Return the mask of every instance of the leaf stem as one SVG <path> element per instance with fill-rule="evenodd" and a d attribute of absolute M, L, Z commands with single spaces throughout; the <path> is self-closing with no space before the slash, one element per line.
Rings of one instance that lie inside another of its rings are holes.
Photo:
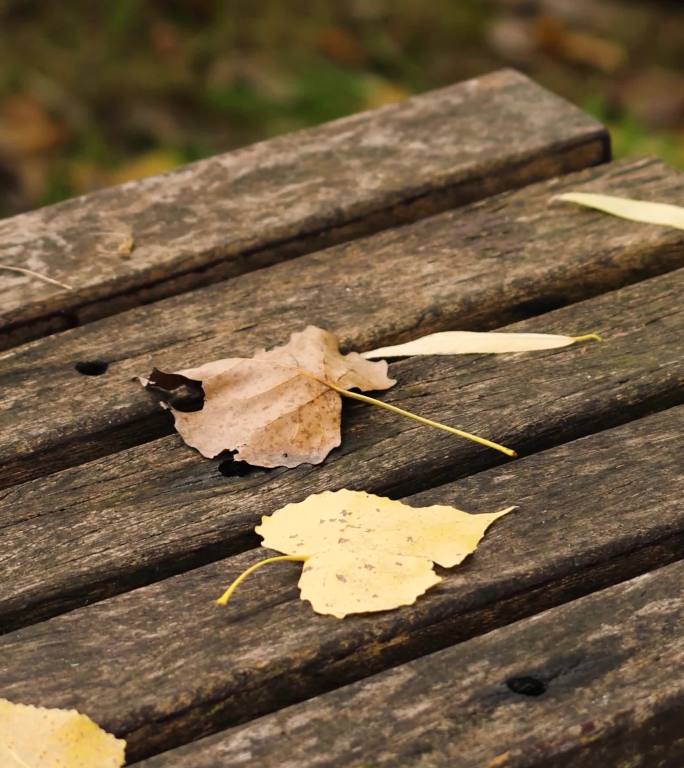
<path fill-rule="evenodd" d="M 599 342 L 603 342 L 603 338 L 599 335 L 595 333 L 586 334 L 574 337 L 571 337 L 575 343 L 580 342 L 591 340 L 594 340 Z"/>
<path fill-rule="evenodd" d="M 249 567 L 236 578 L 227 589 L 215 602 L 219 605 L 225 606 L 238 586 L 252 573 L 264 566 L 276 562 L 305 562 L 308 558 L 307 556 L 285 555 L 280 556 L 274 556 L 258 562 Z"/>
<path fill-rule="evenodd" d="M 335 385 L 325 380 L 325 384 L 343 396 L 358 400 L 365 403 L 372 404 L 397 414 L 404 416 L 424 425 L 436 428 L 456 436 L 462 437 L 484 446 L 488 447 L 501 452 L 511 457 L 517 457 L 517 453 L 511 449 L 486 439 L 478 436 L 415 414 L 411 412 L 362 394 L 350 391 Z"/>
<path fill-rule="evenodd" d="M 514 458 L 518 456 L 516 451 L 481 437 L 417 415 L 411 412 L 368 396 L 345 389 L 302 368 L 292 367 L 301 374 L 337 392 L 343 396 L 376 406 L 397 414 L 411 419 L 421 424 L 432 427 L 463 438 L 500 452 Z M 286 368 L 290 367 L 271 361 L 271 364 Z"/>

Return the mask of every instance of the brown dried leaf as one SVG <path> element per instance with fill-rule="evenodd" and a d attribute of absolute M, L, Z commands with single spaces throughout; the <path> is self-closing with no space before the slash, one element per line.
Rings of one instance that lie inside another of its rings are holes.
<path fill-rule="evenodd" d="M 176 428 L 186 442 L 209 459 L 226 450 L 238 451 L 234 459 L 265 467 L 294 467 L 302 463 L 320 463 L 332 449 L 340 444 L 341 396 L 324 382 L 346 389 L 377 390 L 390 388 L 395 382 L 387 377 L 387 362 L 369 362 L 356 353 L 341 355 L 334 334 L 309 325 L 304 331 L 292 334 L 289 343 L 270 350 L 260 350 L 251 358 L 229 358 L 171 374 L 155 371 L 144 384 L 168 389 L 183 386 L 196 389 L 200 382 L 204 393 L 204 404 L 202 410 L 185 412 L 169 406 L 174 416 Z"/>

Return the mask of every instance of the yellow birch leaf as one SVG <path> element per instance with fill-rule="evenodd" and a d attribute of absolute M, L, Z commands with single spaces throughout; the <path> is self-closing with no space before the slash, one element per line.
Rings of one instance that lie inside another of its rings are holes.
<path fill-rule="evenodd" d="M 316 612 L 341 618 L 349 614 L 390 609 L 409 604 L 441 579 L 433 570 L 433 563 L 446 567 L 457 565 L 473 552 L 487 529 L 495 520 L 511 511 L 513 507 L 495 513 L 473 515 L 449 506 L 437 505 L 416 509 L 400 502 L 364 492 L 343 489 L 312 495 L 300 503 L 289 504 L 269 516 L 265 516 L 255 530 L 263 539 L 262 546 L 285 553 L 282 559 L 299 560 L 305 563 L 299 583 L 302 599 L 309 600 Z M 218 601 L 224 605 L 247 572 L 244 572 Z"/>
<path fill-rule="evenodd" d="M 637 222 L 673 227 L 684 230 L 684 207 L 663 203 L 650 202 L 594 193 L 571 192 L 555 196 L 553 199 L 577 204 L 604 212 L 617 217 Z"/>
<path fill-rule="evenodd" d="M 595 333 L 582 336 L 573 336 L 533 333 L 447 331 L 431 334 L 403 344 L 388 346 L 362 353 L 366 359 L 422 355 L 491 354 L 546 350 L 568 346 L 577 342 L 591 339 L 601 340 Z"/>
<path fill-rule="evenodd" d="M 73 710 L 52 709 L 13 703 L 5 699 L 0 699 L 0 765 L 4 768 L 120 768 L 125 763 L 125 742 L 105 732 L 88 717 Z"/>
<path fill-rule="evenodd" d="M 443 579 L 434 572 L 432 562 L 425 558 L 393 554 L 383 551 L 359 550 L 339 548 L 315 554 L 308 558 L 304 564 L 299 584 L 301 599 L 309 601 L 316 612 L 342 618 L 349 614 L 387 610 L 413 604 L 418 597 Z"/>

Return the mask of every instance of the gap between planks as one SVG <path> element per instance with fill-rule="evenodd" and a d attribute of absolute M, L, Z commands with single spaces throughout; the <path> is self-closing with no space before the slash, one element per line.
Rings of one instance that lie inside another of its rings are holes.
<path fill-rule="evenodd" d="M 445 328 L 488 328 L 684 266 L 684 234 L 677 230 L 631 223 L 568 205 L 548 203 L 551 196 L 567 188 L 613 189 L 639 196 L 677 199 L 684 189 L 684 176 L 653 160 L 613 164 L 504 195 L 406 227 L 317 253 L 218 285 L 170 299 L 19 348 L 2 362 L 0 377 L 0 487 L 11 485 L 150 440 L 170 430 L 170 418 L 132 379 L 155 366 L 172 370 L 228 355 L 250 355 L 257 346 L 285 342 L 291 331 L 312 323 L 335 330 L 345 346 L 362 349 Z M 83 377 L 74 370 L 74 362 L 96 358 L 111 362 L 107 373 L 99 377 Z M 591 331 L 580 317 L 572 333 Z"/>
<path fill-rule="evenodd" d="M 409 608 L 339 621 L 314 614 L 296 595 L 297 567 L 273 567 L 244 584 L 229 610 L 218 608 L 212 600 L 233 576 L 266 553 L 252 551 L 92 605 L 0 638 L 0 658 L 13 661 L 0 669 L 2 694 L 15 701 L 29 700 L 45 706 L 78 707 L 110 731 L 129 739 L 129 759 L 135 760 L 266 713 L 482 633 L 681 558 L 684 554 L 684 514 L 680 502 L 682 471 L 679 446 L 684 410 L 682 406 L 521 460 L 409 498 L 411 504 L 455 503 L 467 509 L 488 511 L 518 502 L 520 509 L 497 523 L 464 566 L 443 572 L 444 581 Z"/>

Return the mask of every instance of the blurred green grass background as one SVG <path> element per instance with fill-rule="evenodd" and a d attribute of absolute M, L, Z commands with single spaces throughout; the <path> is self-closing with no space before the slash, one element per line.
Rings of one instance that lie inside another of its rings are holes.
<path fill-rule="evenodd" d="M 613 130 L 615 155 L 655 154 L 684 169 L 684 11 L 678 3 L 584 0 L 294 0 L 285 3 L 274 0 L 114 0 L 100 3 L 72 0 L 67 3 L 0 0 L 0 217 L 105 186 L 167 170 L 176 165 L 299 128 L 391 102 L 503 66 L 515 66 L 603 120 Z"/>

